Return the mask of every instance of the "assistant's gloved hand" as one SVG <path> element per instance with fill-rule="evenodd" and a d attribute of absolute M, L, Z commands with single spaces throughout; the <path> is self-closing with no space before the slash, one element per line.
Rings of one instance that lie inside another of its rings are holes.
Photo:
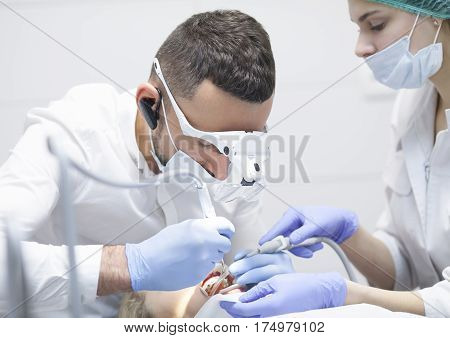
<path fill-rule="evenodd" d="M 236 278 L 236 282 L 240 285 L 255 284 L 268 279 L 279 274 L 290 273 L 294 272 L 291 260 L 288 254 L 284 252 L 281 252 L 273 254 L 260 254 L 247 258 L 242 258 L 251 251 L 249 249 L 238 253 L 235 257 L 235 262 L 230 265 L 229 268 L 230 273 Z"/>
<path fill-rule="evenodd" d="M 149 290 L 160 291 L 173 291 L 196 285 L 213 269 L 215 264 L 221 261 L 225 253 L 231 249 L 231 238 L 235 230 L 233 223 L 222 217 L 213 218 L 188 220 L 181 223 L 169 226 L 162 230 L 154 236 L 139 244 L 126 244 L 126 253 L 132 288 L 135 291 Z"/>
<path fill-rule="evenodd" d="M 327 237 L 339 244 L 353 235 L 359 226 L 359 222 L 356 214 L 348 210 L 330 207 L 322 207 L 308 206 L 288 209 L 279 221 L 260 239 L 259 243 L 262 244 L 280 235 L 288 237 L 293 245 L 297 245 L 310 238 L 315 237 Z M 311 258 L 314 252 L 323 248 L 323 244 L 320 243 L 309 246 L 293 248 L 289 251 L 300 257 Z"/>
<path fill-rule="evenodd" d="M 275 316 L 285 314 L 340 306 L 344 305 L 347 293 L 347 286 L 345 280 L 337 273 L 308 274 L 299 273 L 289 274 L 278 275 L 260 283 L 248 291 L 239 298 L 240 302 L 235 303 L 223 301 L 219 305 L 235 318 L 246 317 L 254 317 L 254 318 Z"/>

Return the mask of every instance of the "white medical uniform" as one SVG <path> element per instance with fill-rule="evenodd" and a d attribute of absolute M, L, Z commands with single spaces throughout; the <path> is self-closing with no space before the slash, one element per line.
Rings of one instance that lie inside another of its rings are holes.
<path fill-rule="evenodd" d="M 110 85 L 102 84 L 80 85 L 70 90 L 63 99 L 52 103 L 46 108 L 33 108 L 27 116 L 25 133 L 11 153 L 10 157 L 0 170 L 0 221 L 5 218 L 14 226 L 24 230 L 28 241 L 23 245 L 29 294 L 36 294 L 31 300 L 34 316 L 67 316 L 69 289 L 68 262 L 63 229 L 60 217 L 60 206 L 57 162 L 47 149 L 46 135 L 54 135 L 65 151 L 67 155 L 91 171 L 112 180 L 138 182 L 139 177 L 151 174 L 138 148 L 135 137 L 135 121 L 137 109 L 133 91 L 120 94 Z M 76 250 L 81 296 L 85 316 L 116 316 L 119 296 L 97 297 L 97 285 L 103 244 L 120 244 L 140 242 L 154 235 L 166 226 L 190 218 L 200 218 L 202 214 L 195 189 L 181 193 L 171 202 L 167 187 L 124 190 L 105 186 L 84 177 L 75 171 L 70 172 L 78 237 Z M 254 246 L 263 232 L 258 202 L 233 202 L 226 204 L 215 204 L 217 214 L 228 218 L 236 227 L 232 252 L 229 257 L 239 249 Z M 5 278 L 5 256 L 2 252 L 0 256 L 0 313 L 5 313 L 7 306 L 7 290 Z M 178 188 L 169 186 L 174 192 Z"/>
<path fill-rule="evenodd" d="M 379 229 L 375 235 L 387 245 L 394 259 L 396 279 L 395 290 L 412 290 L 420 287 L 420 294 L 424 301 L 426 316 L 433 317 L 450 317 L 450 135 L 448 130 L 440 131 L 434 144 L 434 129 L 437 94 L 434 86 L 430 83 L 418 90 L 406 90 L 401 92 L 395 106 L 392 123 L 394 142 L 384 175 L 388 205 L 379 222 Z M 447 123 L 450 123 L 450 110 L 446 110 Z"/>

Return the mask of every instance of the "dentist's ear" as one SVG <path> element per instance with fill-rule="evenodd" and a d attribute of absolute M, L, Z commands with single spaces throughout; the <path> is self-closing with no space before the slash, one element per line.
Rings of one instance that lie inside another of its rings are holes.
<path fill-rule="evenodd" d="M 137 90 L 136 97 L 138 107 L 144 118 L 151 129 L 154 130 L 157 126 L 158 121 L 159 117 L 159 110 L 161 105 L 161 101 L 162 95 L 160 90 L 149 83 L 139 85 Z"/>

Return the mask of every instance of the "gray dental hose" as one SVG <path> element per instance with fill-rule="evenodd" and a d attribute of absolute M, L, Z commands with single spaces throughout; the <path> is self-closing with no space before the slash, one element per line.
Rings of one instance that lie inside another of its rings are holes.
<path fill-rule="evenodd" d="M 8 305 L 10 309 L 5 315 L 5 317 L 12 318 L 24 318 L 29 316 L 27 300 L 28 295 L 27 292 L 24 264 L 21 245 L 22 241 L 22 236 L 18 229 L 10 224 L 4 219 L 6 237 L 7 259 L 7 264 L 8 272 L 7 276 L 9 293 L 9 303 Z"/>
<path fill-rule="evenodd" d="M 311 238 L 297 245 L 292 245 L 288 237 L 279 236 L 263 244 L 256 249 L 247 254 L 246 257 L 250 257 L 259 254 L 269 254 L 279 252 L 285 250 L 289 250 L 295 247 L 308 246 L 322 242 L 326 244 L 334 250 L 339 257 L 343 264 L 348 276 L 350 280 L 354 282 L 358 282 L 356 275 L 352 266 L 349 260 L 344 252 L 337 243 L 330 239 L 326 237 L 317 237 Z"/>
<path fill-rule="evenodd" d="M 342 249 L 337 243 L 330 239 L 326 237 L 317 237 L 317 240 L 326 244 L 334 250 L 335 252 L 339 257 L 343 264 L 349 278 L 352 282 L 358 282 L 358 280 L 354 271 L 353 267 L 348 258 Z"/>
<path fill-rule="evenodd" d="M 69 288 L 70 292 L 69 299 L 69 304 L 73 317 L 77 318 L 81 316 L 81 298 L 78 283 L 77 267 L 75 256 L 75 246 L 77 242 L 77 237 L 75 220 L 72 205 L 72 199 L 69 175 L 69 169 L 74 169 L 86 176 L 102 184 L 117 188 L 128 189 L 137 189 L 146 188 L 152 186 L 157 186 L 173 177 L 182 177 L 190 179 L 199 192 L 199 198 L 205 218 L 215 215 L 214 209 L 206 185 L 197 177 L 186 170 L 172 170 L 148 179 L 145 183 L 134 183 L 113 181 L 95 174 L 85 169 L 77 163 L 66 156 L 63 150 L 53 138 L 48 137 L 47 142 L 49 150 L 58 160 L 60 171 L 60 190 L 62 209 L 62 218 L 64 229 L 65 240 L 67 245 L 69 261 L 69 273 L 70 281 Z"/>
<path fill-rule="evenodd" d="M 64 234 L 67 246 L 69 262 L 69 306 L 72 312 L 72 316 L 76 318 L 81 317 L 81 298 L 78 285 L 78 278 L 76 261 L 75 256 L 75 247 L 77 240 L 76 229 L 73 210 L 71 205 L 72 199 L 69 175 L 69 168 L 70 164 L 69 160 L 56 142 L 48 138 L 48 147 L 51 153 L 55 155 L 58 159 L 60 172 L 60 192 L 62 208 L 62 218 L 64 230 Z"/>

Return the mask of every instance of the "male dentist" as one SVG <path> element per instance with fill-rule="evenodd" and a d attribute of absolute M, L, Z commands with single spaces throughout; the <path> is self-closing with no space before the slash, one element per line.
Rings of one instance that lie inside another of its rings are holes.
<path fill-rule="evenodd" d="M 234 143 L 219 149 L 225 141 L 221 138 L 222 132 L 235 132 L 239 141 L 243 134 L 262 135 L 272 106 L 275 86 L 275 65 L 268 34 L 255 19 L 238 11 L 227 10 L 202 13 L 193 16 L 177 27 L 161 46 L 153 62 L 150 79 L 131 92 L 118 93 L 112 86 L 105 84 L 80 85 L 70 90 L 61 100 L 50 103 L 49 107 L 32 109 L 28 115 L 24 134 L 0 170 L 0 218 L 23 230 L 27 237 L 23 247 L 29 294 L 35 295 L 29 300 L 33 316 L 63 315 L 69 306 L 69 281 L 66 273 L 69 268 L 60 213 L 60 193 L 58 163 L 47 148 L 47 137 L 51 136 L 71 159 L 90 171 L 113 180 L 135 182 L 169 169 L 201 167 L 209 176 L 217 214 L 223 217 L 203 218 L 195 189 L 175 183 L 137 190 L 122 190 L 99 184 L 74 171 L 70 171 L 74 210 L 78 235 L 76 254 L 83 311 L 84 316 L 116 316 L 119 294 L 126 291 L 157 290 L 176 290 L 195 285 L 230 251 L 257 241 L 261 233 L 258 202 L 246 201 L 255 194 L 241 193 L 239 186 L 231 189 L 225 185 L 233 164 L 230 152 Z M 5 280 L 0 280 L 0 313 L 8 314 L 6 303 L 8 292 Z M 254 179 L 242 177 L 245 187 L 251 185 Z M 2 269 L 6 268 L 5 255 L 0 255 Z M 140 38 L 145 43 L 145 34 Z"/>

